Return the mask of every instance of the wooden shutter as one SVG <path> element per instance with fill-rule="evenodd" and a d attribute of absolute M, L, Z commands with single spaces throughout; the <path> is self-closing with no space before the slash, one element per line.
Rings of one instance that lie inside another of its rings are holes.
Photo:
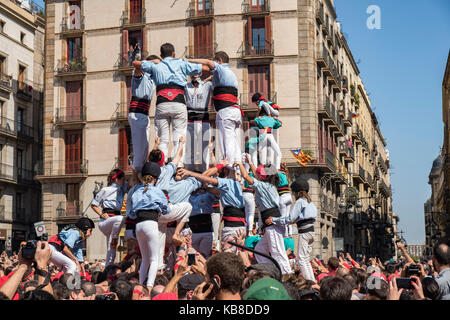
<path fill-rule="evenodd" d="M 69 82 L 66 82 L 66 120 L 71 121 L 81 120 L 82 110 L 82 82 L 78 81 L 73 81 Z"/>
<path fill-rule="evenodd" d="M 132 93 L 132 78 L 131 76 L 127 76 L 126 79 L 126 85 L 127 103 L 127 107 L 128 107 L 131 101 Z"/>
<path fill-rule="evenodd" d="M 82 144 L 82 130 L 71 130 L 65 132 L 65 174 L 77 174 L 81 173 Z"/>
<path fill-rule="evenodd" d="M 250 50 L 251 49 L 252 41 L 252 18 L 250 17 L 248 18 L 247 27 L 247 41 L 246 46 L 248 49 L 246 50 Z"/>
<path fill-rule="evenodd" d="M 270 96 L 270 66 L 266 65 L 261 66 L 248 66 L 249 84 L 249 95 L 248 99 L 249 101 L 249 105 L 252 105 L 251 98 L 254 93 L 258 92 L 264 97 L 269 100 Z"/>
<path fill-rule="evenodd" d="M 66 185 L 66 215 L 69 216 L 73 216 L 78 215 L 79 211 L 79 184 L 77 183 L 69 183 L 67 184 Z"/>
<path fill-rule="evenodd" d="M 130 0 L 130 23 L 135 23 L 140 22 L 142 11 L 142 0 Z"/>
<path fill-rule="evenodd" d="M 122 35 L 122 64 L 126 64 L 128 61 L 129 42 L 128 37 L 128 30 L 123 30 Z"/>
<path fill-rule="evenodd" d="M 121 128 L 119 131 L 119 160 L 118 165 L 122 170 L 126 171 L 128 167 L 128 155 L 129 157 L 128 150 L 128 145 L 126 128 Z"/>
<path fill-rule="evenodd" d="M 212 57 L 214 53 L 212 41 L 212 21 L 208 21 L 204 22 L 197 23 L 194 27 L 194 56 L 197 58 L 207 58 Z"/>
<path fill-rule="evenodd" d="M 266 16 L 265 19 L 265 49 L 267 54 L 271 52 L 272 49 L 271 48 L 272 41 L 271 36 L 271 18 L 270 16 Z"/>

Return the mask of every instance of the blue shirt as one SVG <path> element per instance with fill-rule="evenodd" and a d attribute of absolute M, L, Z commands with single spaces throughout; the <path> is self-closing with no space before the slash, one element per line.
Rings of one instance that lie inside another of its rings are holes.
<path fill-rule="evenodd" d="M 169 201 L 174 204 L 176 204 L 184 202 L 188 202 L 192 192 L 196 190 L 201 187 L 202 183 L 193 177 L 189 177 L 179 181 L 177 181 L 172 177 L 171 182 L 170 180 L 169 188 L 167 189 L 169 197 Z"/>
<path fill-rule="evenodd" d="M 173 177 L 176 172 L 177 168 L 173 162 L 171 162 L 166 165 L 161 167 L 161 172 L 156 184 L 156 186 L 162 190 L 170 191 L 169 190 L 170 183 L 173 179 Z"/>
<path fill-rule="evenodd" d="M 69 230 L 64 230 L 59 233 L 59 235 L 64 244 L 68 246 L 70 250 L 75 256 L 79 262 L 83 262 L 84 261 L 82 249 L 82 244 L 83 240 L 82 239 L 79 231 L 75 229 L 67 229 Z"/>
<path fill-rule="evenodd" d="M 145 184 L 137 184 L 129 190 L 127 199 L 126 208 L 127 215 L 132 219 L 136 219 L 136 211 L 141 210 L 155 210 L 164 215 L 170 213 L 170 208 L 166 197 L 162 191 L 158 188 L 150 184 L 148 186 L 148 190 L 144 192 Z"/>
<path fill-rule="evenodd" d="M 155 85 L 153 81 L 148 73 L 145 73 L 139 77 L 135 77 L 134 74 L 134 70 L 133 72 L 132 80 L 131 84 L 132 96 L 142 99 L 146 99 L 151 100 L 155 89 Z"/>
<path fill-rule="evenodd" d="M 246 144 L 246 149 L 251 150 L 257 149 L 260 142 L 260 141 L 264 140 L 265 136 L 266 135 L 262 134 L 258 137 L 254 137 L 249 139 L 249 140 Z"/>
<path fill-rule="evenodd" d="M 202 193 L 198 192 L 200 193 L 192 194 L 189 199 L 189 202 L 192 206 L 192 212 L 190 216 L 194 216 L 200 214 L 209 214 L 213 213 L 213 209 L 212 205 L 213 205 L 217 198 L 214 194 L 208 192 Z"/>
<path fill-rule="evenodd" d="M 184 87 L 187 83 L 187 76 L 198 75 L 202 74 L 202 64 L 197 64 L 191 63 L 181 59 L 169 57 L 165 57 L 160 63 L 156 64 L 151 61 L 142 61 L 141 69 L 149 74 L 154 81 L 157 86 L 164 84 L 173 84 L 178 85 Z"/>
<path fill-rule="evenodd" d="M 218 182 L 218 188 L 220 192 L 220 198 L 223 207 L 231 206 L 237 208 L 244 208 L 244 203 L 241 186 L 239 182 L 232 179 L 224 178 L 217 178 Z"/>
<path fill-rule="evenodd" d="M 214 69 L 212 70 L 213 76 L 212 82 L 214 87 L 222 87 L 226 86 L 230 87 L 234 87 L 238 90 L 238 83 L 237 78 L 236 76 L 227 63 L 219 64 L 215 62 L 214 63 Z"/>
<path fill-rule="evenodd" d="M 318 214 L 317 207 L 311 202 L 310 204 L 305 198 L 299 198 L 295 203 L 290 212 L 290 214 L 283 217 L 274 217 L 272 221 L 275 225 L 279 224 L 283 225 L 297 222 L 303 220 L 307 219 L 316 218 Z"/>
<path fill-rule="evenodd" d="M 260 212 L 273 208 L 277 208 L 279 205 L 279 195 L 277 189 L 273 184 L 257 180 L 258 179 L 253 179 L 253 184 L 251 185 L 255 191 L 255 201 L 257 205 Z"/>
<path fill-rule="evenodd" d="M 122 186 L 118 185 L 114 183 L 112 185 L 104 188 L 100 190 L 96 196 L 92 201 L 91 204 L 99 207 L 111 209 L 115 210 L 120 211 L 122 207 L 124 199 L 124 196 L 126 192 L 126 185 Z"/>
<path fill-rule="evenodd" d="M 264 116 L 253 119 L 255 122 L 260 129 L 264 129 L 265 127 L 275 129 L 277 129 L 281 127 L 281 122 L 278 120 L 272 117 Z"/>

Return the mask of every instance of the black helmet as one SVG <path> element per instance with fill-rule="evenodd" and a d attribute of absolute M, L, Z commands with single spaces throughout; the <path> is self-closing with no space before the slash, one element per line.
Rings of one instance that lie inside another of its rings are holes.
<path fill-rule="evenodd" d="M 145 163 L 142 169 L 142 176 L 146 176 L 149 175 L 155 178 L 159 178 L 159 177 L 161 173 L 161 169 L 159 165 L 157 163 L 153 162 L 149 162 Z"/>
<path fill-rule="evenodd" d="M 91 219 L 86 217 L 83 217 L 79 219 L 75 224 L 76 227 L 84 232 L 91 228 L 95 228 L 95 224 L 94 223 Z"/>
<path fill-rule="evenodd" d="M 299 180 L 295 180 L 291 185 L 291 190 L 295 193 L 302 191 L 310 192 L 309 191 L 309 185 L 307 181 L 302 179 L 297 179 Z"/>
<path fill-rule="evenodd" d="M 255 93 L 252 97 L 252 102 L 256 102 L 261 98 L 261 94 L 259 93 Z"/>

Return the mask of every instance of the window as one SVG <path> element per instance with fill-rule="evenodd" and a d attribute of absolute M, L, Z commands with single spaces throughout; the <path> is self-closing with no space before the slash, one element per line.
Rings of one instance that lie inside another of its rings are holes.
<path fill-rule="evenodd" d="M 66 185 L 66 215 L 69 216 L 75 216 L 80 214 L 79 197 L 79 184 L 77 183 L 69 183 L 67 184 Z"/>
<path fill-rule="evenodd" d="M 25 38 L 25 33 L 21 32 L 20 35 L 20 41 L 23 45 L 24 44 Z"/>
<path fill-rule="evenodd" d="M 197 9 L 198 13 L 208 14 L 210 13 L 211 5 L 211 0 L 198 0 L 198 5 Z"/>
<path fill-rule="evenodd" d="M 23 125 L 24 114 L 24 110 L 22 108 L 18 108 L 17 113 L 17 131 L 20 133 L 22 129 Z"/>
<path fill-rule="evenodd" d="M 197 58 L 206 58 L 214 56 L 214 50 L 212 40 L 213 35 L 212 28 L 212 21 L 205 21 L 207 22 L 202 22 L 195 24 L 194 29 L 194 56 Z"/>
<path fill-rule="evenodd" d="M 81 1 L 79 0 L 77 1 L 69 1 L 69 29 L 80 29 L 81 25 Z"/>
<path fill-rule="evenodd" d="M 83 81 L 71 81 L 66 83 L 66 109 L 65 114 L 60 115 L 64 117 L 66 121 L 76 121 L 82 119 L 82 91 Z"/>
<path fill-rule="evenodd" d="M 141 22 L 142 14 L 142 0 L 130 0 L 130 23 L 137 23 Z"/>
<path fill-rule="evenodd" d="M 26 67 L 20 65 L 19 67 L 18 78 L 18 89 L 22 91 L 23 89 L 24 91 L 25 83 L 24 85 L 25 77 Z"/>
<path fill-rule="evenodd" d="M 23 215 L 23 194 L 19 192 L 17 192 L 16 195 L 16 219 L 21 220 L 24 218 Z"/>
<path fill-rule="evenodd" d="M 80 174 L 82 169 L 81 167 L 82 149 L 82 130 L 69 130 L 65 132 L 65 174 Z"/>
<path fill-rule="evenodd" d="M 2 56 L 0 56 L 0 73 L 5 74 L 6 74 L 6 58 Z"/>
<path fill-rule="evenodd" d="M 247 41 L 249 49 L 248 54 L 253 55 L 267 54 L 271 52 L 271 20 L 270 16 L 267 16 L 263 18 L 249 18 L 247 24 Z"/>
<path fill-rule="evenodd" d="M 251 10 L 254 11 L 258 11 L 263 9 L 266 0 L 251 0 Z"/>
<path fill-rule="evenodd" d="M 123 63 L 131 66 L 134 60 L 140 60 L 146 57 L 142 57 L 144 45 L 143 33 L 142 30 L 136 30 L 132 31 L 124 30 L 123 29 L 122 42 Z"/>
<path fill-rule="evenodd" d="M 0 33 L 4 33 L 5 21 L 0 20 Z"/>
<path fill-rule="evenodd" d="M 261 66 L 248 66 L 248 79 L 249 88 L 248 105 L 253 105 L 251 98 L 253 94 L 258 92 L 264 97 L 270 101 L 270 65 L 263 65 Z"/>
<path fill-rule="evenodd" d="M 264 19 L 254 19 L 252 22 L 252 46 L 254 50 L 264 50 L 265 46 L 266 39 L 265 38 L 265 26 Z"/>
<path fill-rule="evenodd" d="M 82 40 L 81 36 L 76 38 L 69 38 L 67 41 L 68 49 L 67 56 L 69 63 L 73 61 L 79 60 L 82 56 Z"/>
<path fill-rule="evenodd" d="M 133 157 L 133 150 L 131 136 L 131 131 L 130 127 L 126 126 L 128 127 L 122 128 L 120 129 L 119 134 L 119 152 L 118 165 L 122 170 L 127 171 L 131 170 L 131 166 Z"/>

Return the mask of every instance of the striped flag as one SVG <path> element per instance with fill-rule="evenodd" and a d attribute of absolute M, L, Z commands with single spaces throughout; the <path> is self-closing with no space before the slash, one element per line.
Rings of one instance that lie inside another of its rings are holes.
<path fill-rule="evenodd" d="M 310 155 L 306 154 L 300 149 L 295 149 L 297 150 L 291 150 L 291 152 L 297 161 L 304 167 L 308 164 L 311 160 L 312 159 Z"/>
<path fill-rule="evenodd" d="M 126 212 L 126 199 L 124 199 L 123 202 L 121 210 L 121 214 L 122 213 Z"/>
<path fill-rule="evenodd" d="M 360 116 L 360 114 L 358 113 L 352 113 L 352 118 L 356 118 Z"/>

